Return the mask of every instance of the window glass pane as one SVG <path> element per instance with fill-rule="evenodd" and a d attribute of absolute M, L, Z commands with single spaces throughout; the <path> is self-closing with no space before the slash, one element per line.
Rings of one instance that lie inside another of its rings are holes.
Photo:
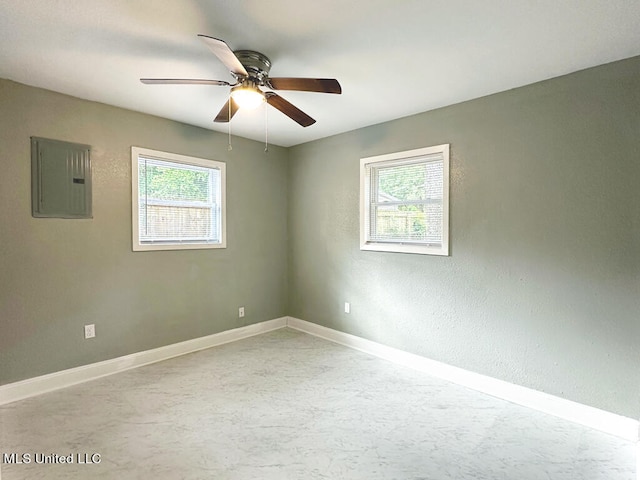
<path fill-rule="evenodd" d="M 371 215 L 371 225 L 370 240 L 380 242 L 411 242 L 437 244 L 442 243 L 443 195 L 443 160 L 432 161 L 421 160 L 417 162 L 375 167 L 370 168 L 373 180 Z"/>
<path fill-rule="evenodd" d="M 214 223 L 211 208 L 177 207 L 155 204 L 151 202 L 141 206 L 141 222 L 140 237 L 141 241 L 154 241 L 181 240 L 185 241 L 206 240 L 214 240 L 212 229 Z"/>
<path fill-rule="evenodd" d="M 441 203 L 426 204 L 403 206 L 378 206 L 373 209 L 375 217 L 371 223 L 376 226 L 371 231 L 371 241 L 401 241 L 439 244 L 442 240 L 442 219 L 443 211 Z"/>
<path fill-rule="evenodd" d="M 378 202 L 410 200 L 417 200 L 424 199 L 426 194 L 425 189 L 425 168 L 424 164 L 415 164 L 378 168 Z"/>
<path fill-rule="evenodd" d="M 139 157 L 139 229 L 141 242 L 165 242 L 170 241 L 191 242 L 195 241 L 206 242 L 219 242 L 220 235 L 219 207 L 217 203 L 220 175 L 219 170 Z"/>
<path fill-rule="evenodd" d="M 156 199 L 169 200 L 209 202 L 211 195 L 211 169 L 185 166 L 180 164 L 168 162 L 160 162 L 156 160 L 145 160 L 146 173 L 144 178 L 140 177 L 140 183 L 144 180 L 145 184 L 140 186 L 141 190 L 145 189 L 148 196 Z"/>
<path fill-rule="evenodd" d="M 376 168 L 378 180 L 377 189 L 378 193 L 377 202 L 414 201 L 432 198 L 442 198 L 443 190 L 443 161 L 423 161 L 415 164 L 389 166 Z"/>

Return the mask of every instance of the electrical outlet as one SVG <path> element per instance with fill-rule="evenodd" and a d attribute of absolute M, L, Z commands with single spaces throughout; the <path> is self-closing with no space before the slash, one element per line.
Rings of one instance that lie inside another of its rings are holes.
<path fill-rule="evenodd" d="M 350 304 L 349 302 L 345 302 L 344 305 L 344 312 L 348 314 L 350 313 Z"/>
<path fill-rule="evenodd" d="M 239 318 L 243 318 L 245 315 L 245 308 L 240 306 L 238 312 Z"/>
<path fill-rule="evenodd" d="M 93 338 L 96 336 L 95 331 L 95 327 L 94 323 L 89 325 L 85 325 L 84 328 L 85 335 L 85 339 Z"/>

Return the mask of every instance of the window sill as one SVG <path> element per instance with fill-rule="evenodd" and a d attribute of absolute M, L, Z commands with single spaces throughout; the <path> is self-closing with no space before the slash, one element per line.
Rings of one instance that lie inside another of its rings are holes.
<path fill-rule="evenodd" d="M 133 244 L 133 251 L 146 251 L 179 250 L 211 249 L 217 249 L 226 248 L 226 242 L 214 244 L 196 243 L 169 243 L 147 244 Z"/>
<path fill-rule="evenodd" d="M 360 250 L 371 251 L 377 251 L 398 253 L 419 254 L 426 255 L 449 256 L 448 245 L 438 246 L 430 246 L 417 244 L 397 243 L 385 243 L 365 242 L 360 245 Z"/>

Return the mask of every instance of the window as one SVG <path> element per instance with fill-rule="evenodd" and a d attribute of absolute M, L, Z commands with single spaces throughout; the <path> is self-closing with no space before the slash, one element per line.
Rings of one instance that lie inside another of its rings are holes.
<path fill-rule="evenodd" d="M 160 250 L 222 248 L 226 248 L 225 203 L 225 164 L 221 162 L 162 152 L 132 146 L 132 211 L 133 251 Z"/>
<path fill-rule="evenodd" d="M 448 236 L 449 144 L 361 159 L 360 220 L 361 250 L 369 250 L 419 254 L 448 255 Z"/>

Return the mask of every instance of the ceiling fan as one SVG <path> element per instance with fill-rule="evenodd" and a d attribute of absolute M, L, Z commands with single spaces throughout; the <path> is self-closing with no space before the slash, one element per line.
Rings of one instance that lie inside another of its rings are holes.
<path fill-rule="evenodd" d="M 219 80 L 193 79 L 143 78 L 139 80 L 145 84 L 173 84 L 230 86 L 231 90 L 229 99 L 215 118 L 214 122 L 229 122 L 240 108 L 254 108 L 265 101 L 270 105 L 283 113 L 305 128 L 315 123 L 314 119 L 273 91 L 263 91 L 261 87 L 273 90 L 285 90 L 341 94 L 341 87 L 337 79 L 313 78 L 269 77 L 271 62 L 268 57 L 259 52 L 250 50 L 240 50 L 234 51 L 222 40 L 205 35 L 199 34 L 201 38 L 217 58 L 228 68 L 236 83 Z"/>

